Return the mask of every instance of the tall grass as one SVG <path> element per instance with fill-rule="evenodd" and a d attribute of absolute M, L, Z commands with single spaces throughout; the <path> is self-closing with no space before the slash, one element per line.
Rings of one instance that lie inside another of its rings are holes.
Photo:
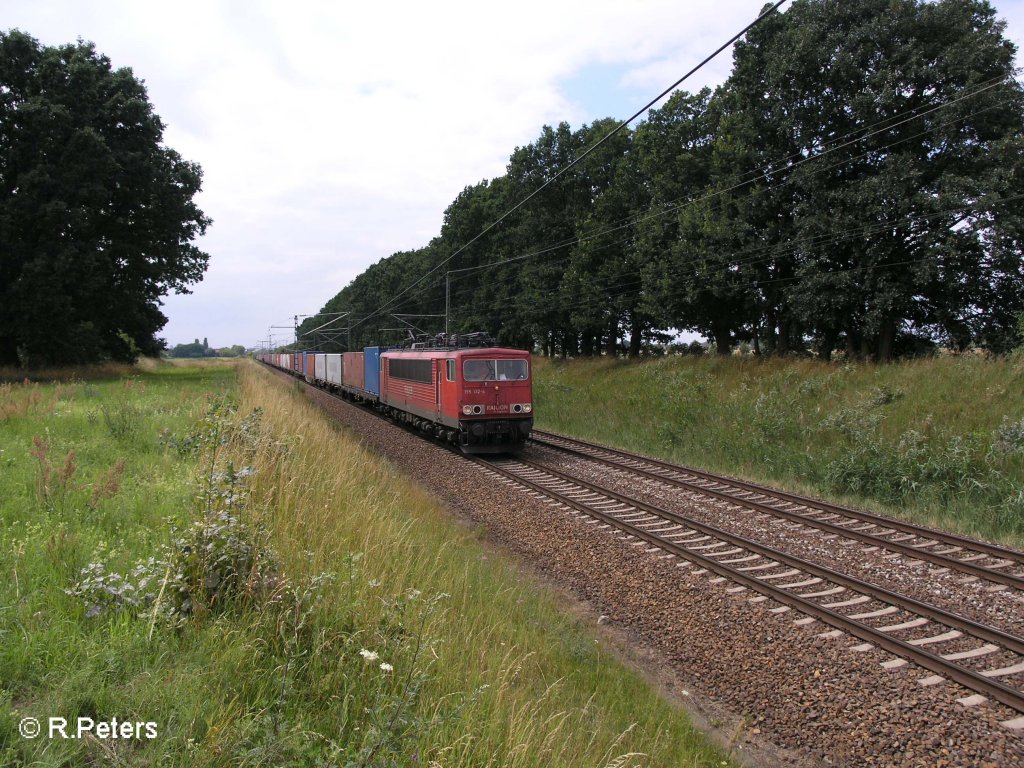
<path fill-rule="evenodd" d="M 537 588 L 480 546 L 428 497 L 365 452 L 288 386 L 250 363 L 238 369 L 213 366 L 161 366 L 124 380 L 77 383 L 60 392 L 53 386 L 18 385 L 7 391 L 20 405 L 0 422 L 0 568 L 0 646 L 0 765 L 113 763 L 195 766 L 364 765 L 718 765 L 724 759 L 673 709 Z M 16 727 L 25 716 L 157 721 L 160 736 L 152 740 L 27 740 Z"/>
<path fill-rule="evenodd" d="M 1024 546 L 1024 357 L 995 360 L 974 357 L 937 358 L 887 365 L 826 363 L 803 359 L 709 358 L 671 357 L 635 362 L 609 360 L 558 362 L 539 360 L 535 366 L 538 426 L 587 437 L 696 466 L 825 495 L 927 523 Z"/>

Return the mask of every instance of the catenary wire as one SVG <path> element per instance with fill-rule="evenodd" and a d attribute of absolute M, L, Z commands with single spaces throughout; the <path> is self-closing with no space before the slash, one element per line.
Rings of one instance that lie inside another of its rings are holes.
<path fill-rule="evenodd" d="M 814 155 L 794 155 L 776 163 L 779 167 L 760 172 L 748 179 L 723 190 L 718 190 L 711 194 L 679 204 L 672 204 L 655 212 L 623 220 L 625 223 L 581 237 L 570 237 L 559 242 L 531 252 L 499 261 L 455 271 L 469 273 L 556 251 L 563 248 L 602 237 L 628 227 L 639 225 L 647 221 L 665 216 L 693 204 L 704 202 L 708 199 L 752 184 L 782 170 L 788 170 L 847 146 L 879 134 L 936 111 L 950 106 L 1005 82 L 1007 77 L 1001 76 L 980 84 L 969 91 L 939 104 L 930 105 L 922 112 L 923 106 L 892 116 L 882 121 L 878 121 L 868 128 L 874 128 L 887 120 L 890 121 L 909 113 L 915 113 L 894 123 L 873 130 L 863 129 L 849 132 L 838 140 L 843 140 L 861 130 L 868 130 L 860 136 L 824 150 Z M 982 110 L 941 123 L 930 126 L 925 130 L 899 140 L 890 144 L 874 148 L 864 153 L 815 171 L 815 173 L 826 172 L 847 163 L 861 158 L 868 154 L 884 150 L 926 134 L 930 132 L 970 118 L 999 105 L 989 106 Z M 784 165 L 790 158 L 800 156 L 799 162 L 789 166 Z M 356 323 L 353 327 L 372 317 L 374 313 L 370 313 Z M 388 303 L 393 303 L 400 298 L 401 294 L 392 298 Z M 760 193 L 766 192 L 769 188 L 763 188 L 756 191 Z M 410 286 L 404 293 L 416 286 Z M 781 183 L 786 184 L 792 177 Z M 454 257 L 453 253 L 446 261 Z M 762 246 L 767 249 L 773 246 Z M 467 243 L 463 250 L 471 244 Z M 381 313 L 379 308 L 376 313 Z M 413 297 L 406 301 L 412 301 Z"/>
<path fill-rule="evenodd" d="M 724 190 L 718 190 L 680 205 L 635 217 L 625 224 L 611 227 L 582 237 L 570 237 L 556 243 L 528 253 L 502 260 L 457 271 L 467 273 L 498 266 L 553 252 L 569 246 L 580 244 L 665 216 L 688 206 L 706 202 L 718 196 L 754 183 L 757 179 L 752 179 L 740 184 L 736 184 Z M 981 110 L 957 117 L 951 120 L 931 126 L 925 130 L 883 146 L 874 148 L 851 158 L 815 170 L 814 173 L 825 173 L 847 163 L 860 159 L 869 154 L 889 149 L 898 145 L 927 134 L 933 130 L 943 128 L 976 116 L 1005 102 L 999 104 L 991 105 Z M 792 181 L 792 176 L 773 188 L 763 187 L 751 194 L 762 194 Z M 806 159 L 811 160 L 822 156 L 828 152 L 823 152 Z M 774 245 L 760 246 L 761 249 L 771 249 Z M 438 288 L 437 283 L 427 288 Z M 412 301 L 417 297 L 410 297 L 408 301 Z M 846 142 L 845 147 L 854 142 Z M 625 239 L 632 239 L 632 234 Z M 868 134 L 861 138 L 868 138 Z"/>
<path fill-rule="evenodd" d="M 561 169 L 543 184 L 517 203 L 470 240 L 440 262 L 415 281 L 357 323 L 357 325 L 388 310 L 400 298 L 448 263 L 534 197 L 616 134 L 698 71 L 764 19 L 784 4 L 788 0 L 778 0 L 744 28 L 630 117 L 624 121 Z"/>

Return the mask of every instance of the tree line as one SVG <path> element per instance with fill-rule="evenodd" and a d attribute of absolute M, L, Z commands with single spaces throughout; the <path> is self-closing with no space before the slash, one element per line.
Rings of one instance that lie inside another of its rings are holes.
<path fill-rule="evenodd" d="M 787 12 L 770 15 L 734 47 L 732 75 L 716 90 L 678 91 L 635 128 L 619 131 L 485 235 L 486 227 L 561 171 L 619 123 L 609 118 L 573 130 L 567 123 L 544 127 L 535 142 L 512 151 L 505 175 L 466 187 L 447 209 L 440 233 L 421 249 L 393 254 L 366 269 L 320 310 L 350 314 L 318 332 L 326 318 L 310 317 L 300 328 L 300 344 L 335 349 L 397 340 L 390 328 L 411 324 L 431 334 L 443 329 L 446 303 L 450 332 L 489 330 L 503 342 L 553 355 L 637 354 L 685 329 L 702 334 L 723 354 L 744 341 L 763 354 L 798 352 L 884 360 L 941 345 L 1003 352 L 1021 343 L 1024 302 L 1024 92 L 1013 71 L 1015 49 L 991 5 L 983 0 L 796 0 Z M 410 285 L 454 254 L 458 256 L 410 290 Z"/>
<path fill-rule="evenodd" d="M 204 337 L 201 343 L 197 338 L 191 344 L 178 344 L 166 350 L 166 356 L 172 358 L 197 358 L 220 357 L 239 357 L 245 355 L 247 351 L 244 345 L 234 345 L 222 348 L 212 348 L 208 343 L 208 339 Z"/>

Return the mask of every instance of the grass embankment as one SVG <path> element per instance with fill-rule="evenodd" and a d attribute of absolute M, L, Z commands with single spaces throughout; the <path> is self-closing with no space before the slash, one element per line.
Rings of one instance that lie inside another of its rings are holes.
<path fill-rule="evenodd" d="M 490 556 L 427 497 L 361 450 L 290 387 L 250 363 L 239 367 L 162 365 L 125 380 L 54 385 L 6 385 L 0 392 L 0 627 L 0 765 L 78 765 L 93 761 L 124 765 L 237 766 L 326 765 L 483 765 L 530 766 L 718 765 L 723 758 L 689 726 L 686 716 L 667 704 L 509 566 Z M 47 738 L 48 717 L 66 717 L 73 733 L 78 719 L 155 722 L 157 738 Z M 17 729 L 27 715 L 43 720 L 43 736 L 27 740 Z"/>
<path fill-rule="evenodd" d="M 710 470 L 815 493 L 926 523 L 1024 546 L 1024 355 L 989 361 L 975 357 L 938 358 L 887 365 L 830 363 L 790 359 L 668 357 L 638 362 L 618 360 L 535 361 L 535 392 L 538 427 L 564 432 Z"/>

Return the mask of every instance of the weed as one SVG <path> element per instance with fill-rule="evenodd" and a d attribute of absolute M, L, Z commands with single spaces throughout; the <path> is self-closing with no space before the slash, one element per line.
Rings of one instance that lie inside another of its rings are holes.
<path fill-rule="evenodd" d="M 202 446 L 203 441 L 202 436 L 194 432 L 188 434 L 183 437 L 179 437 L 169 428 L 165 428 L 160 433 L 158 438 L 159 444 L 165 448 L 173 450 L 180 457 L 185 457 L 197 454 Z"/>
<path fill-rule="evenodd" d="M 102 404 L 101 410 L 106 427 L 113 438 L 120 441 L 127 440 L 136 435 L 141 425 L 143 413 L 130 399 L 120 399 L 114 405 Z"/>
<path fill-rule="evenodd" d="M 947 499 L 956 495 L 984 492 L 991 489 L 989 469 L 967 441 L 958 436 L 943 444 L 912 429 L 902 434 L 895 447 L 876 435 L 862 435 L 852 448 L 829 463 L 825 476 L 835 491 L 859 493 L 890 502 L 899 502 L 914 496 L 929 496 L 939 499 Z"/>
<path fill-rule="evenodd" d="M 767 393 L 762 393 L 754 403 L 752 425 L 757 429 L 759 437 L 764 444 L 774 444 L 779 441 L 787 429 L 789 422 L 784 408 L 780 406 L 775 397 Z"/>
<path fill-rule="evenodd" d="M 74 532 L 68 530 L 66 523 L 62 522 L 52 529 L 46 543 L 46 549 L 52 563 L 69 575 L 80 571 L 82 558 L 80 554 L 80 537 Z"/>
<path fill-rule="evenodd" d="M 180 437 L 168 428 L 160 432 L 159 441 L 162 446 L 174 450 L 180 457 L 193 456 L 205 450 L 214 456 L 221 447 L 232 445 L 243 449 L 245 456 L 252 458 L 258 450 L 270 447 L 278 452 L 286 451 L 284 446 L 272 438 L 262 426 L 263 409 L 255 408 L 244 418 L 237 419 L 238 404 L 233 398 L 221 395 L 208 403 L 202 416 L 186 435 Z"/>
<path fill-rule="evenodd" d="M 66 384 L 59 383 L 54 386 L 53 397 L 57 400 L 72 400 L 78 387 L 79 382 L 73 380 Z"/>
<path fill-rule="evenodd" d="M 93 618 L 122 611 L 139 609 L 151 601 L 154 595 L 149 586 L 152 571 L 143 564 L 138 565 L 129 577 L 109 571 L 104 563 L 93 562 L 86 565 L 78 575 L 78 580 L 70 587 L 65 590 L 68 595 L 82 600 L 86 606 L 86 617 Z M 154 567 L 155 561 L 148 564 Z"/>
<path fill-rule="evenodd" d="M 126 465 L 126 461 L 123 457 L 107 470 L 103 472 L 93 485 L 88 507 L 94 510 L 98 508 L 99 504 L 104 501 L 112 498 L 116 495 L 120 488 Z"/>
<path fill-rule="evenodd" d="M 989 522 L 993 527 L 1002 528 L 1018 534 L 1024 534 L 1024 491 L 1018 490 L 1010 493 L 997 505 L 993 506 L 993 519 Z"/>
<path fill-rule="evenodd" d="M 671 453 L 675 451 L 685 441 L 685 436 L 682 430 L 676 425 L 669 423 L 659 425 L 657 434 L 659 444 Z"/>
<path fill-rule="evenodd" d="M 900 389 L 891 387 L 883 384 L 874 388 L 871 395 L 870 403 L 875 406 L 881 406 L 891 404 L 895 402 L 904 396 L 904 392 Z"/>
<path fill-rule="evenodd" d="M 833 430 L 853 442 L 862 442 L 869 439 L 883 419 L 883 415 L 872 409 L 870 403 L 862 403 L 839 408 L 823 419 L 820 426 L 824 430 Z"/>
<path fill-rule="evenodd" d="M 45 398 L 38 384 L 31 384 L 26 380 L 20 387 L 9 383 L 0 384 L 0 422 L 15 418 L 24 418 L 30 415 L 46 416 L 52 414 L 59 398 L 53 393 L 49 398 Z"/>
<path fill-rule="evenodd" d="M 49 459 L 50 446 L 48 441 L 37 435 L 32 438 L 33 446 L 30 450 L 30 455 L 37 461 L 36 489 L 36 499 L 41 506 L 51 512 L 63 512 L 68 504 L 70 495 L 77 487 L 73 480 L 77 467 L 75 450 L 69 450 L 58 469 Z"/>
<path fill-rule="evenodd" d="M 261 526 L 246 522 L 222 509 L 194 523 L 173 541 L 164 564 L 170 574 L 167 586 L 168 603 L 164 609 L 171 615 L 189 615 L 198 611 L 218 613 L 237 605 L 245 606 L 257 604 L 269 599 L 279 585 L 280 568 L 276 554 L 268 544 L 266 530 Z"/>
<path fill-rule="evenodd" d="M 429 679 L 428 670 L 430 662 L 420 667 L 422 654 L 429 645 L 426 629 L 427 621 L 448 595 L 440 592 L 427 600 L 420 600 L 421 594 L 418 590 L 409 590 L 390 602 L 381 625 L 392 628 L 382 636 L 394 662 L 381 660 L 375 651 L 361 649 L 360 654 L 367 665 L 375 663 L 383 675 L 401 674 L 401 687 L 384 692 L 367 710 L 369 725 L 363 745 L 350 764 L 360 768 L 395 765 L 405 752 L 407 740 L 419 733 L 435 730 L 458 715 L 457 711 L 447 712 L 436 708 L 431 716 L 423 716 L 417 712 L 415 705 L 422 689 Z M 418 609 L 416 625 L 412 631 L 406 631 L 406 613 L 413 602 Z"/>
<path fill-rule="evenodd" d="M 160 600 L 154 612 L 173 618 L 200 613 L 219 613 L 231 607 L 253 605 L 270 599 L 280 583 L 278 557 L 269 544 L 266 529 L 258 523 L 243 521 L 239 516 L 244 505 L 239 485 L 252 473 L 246 468 L 236 473 L 230 466 L 227 472 L 217 474 L 211 490 L 206 491 L 213 499 L 200 499 L 206 510 L 203 518 L 173 535 L 171 544 L 164 547 L 161 556 L 138 563 L 128 576 L 110 572 L 103 563 L 90 563 L 82 572 L 77 582 L 67 592 L 88 602 L 87 614 L 91 617 L 113 612 L 142 608 Z"/>

